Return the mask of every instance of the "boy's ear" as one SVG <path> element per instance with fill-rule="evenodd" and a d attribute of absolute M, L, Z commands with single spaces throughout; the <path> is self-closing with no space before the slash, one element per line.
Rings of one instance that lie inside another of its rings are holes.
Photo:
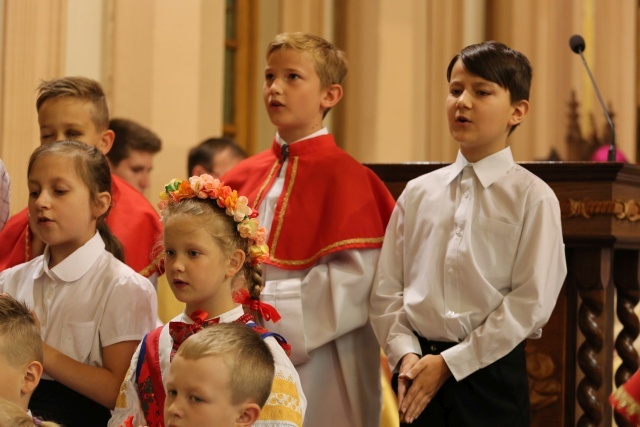
<path fill-rule="evenodd" d="M 96 147 L 105 155 L 111 150 L 115 138 L 115 134 L 113 130 L 108 129 L 102 133 L 99 143 Z"/>
<path fill-rule="evenodd" d="M 201 165 L 195 165 L 192 170 L 192 172 L 191 176 L 199 176 L 203 174 L 211 174 Z"/>
<path fill-rule="evenodd" d="M 252 426 L 258 420 L 261 410 L 260 406 L 256 403 L 244 403 L 241 410 L 242 411 L 236 420 L 235 425 L 237 427 L 248 427 Z"/>
<path fill-rule="evenodd" d="M 96 219 L 103 215 L 109 207 L 111 202 L 111 194 L 108 192 L 102 192 L 97 195 L 97 202 L 95 206 L 94 205 L 94 210 L 93 214 Z"/>
<path fill-rule="evenodd" d="M 343 90 L 341 84 L 333 84 L 328 86 L 328 87 L 324 89 L 322 98 L 321 103 L 321 107 L 326 110 L 335 106 L 339 102 L 343 95 Z"/>
<path fill-rule="evenodd" d="M 244 251 L 240 249 L 236 249 L 229 258 L 227 271 L 226 272 L 226 277 L 234 277 L 243 266 L 246 258 L 246 255 Z"/>
<path fill-rule="evenodd" d="M 22 383 L 21 392 L 24 395 L 31 395 L 39 383 L 41 376 L 43 372 L 43 365 L 37 361 L 33 361 L 27 364 L 25 372 Z"/>
<path fill-rule="evenodd" d="M 510 118 L 508 123 L 510 126 L 514 126 L 522 122 L 527 114 L 529 110 L 529 102 L 526 100 L 521 100 L 516 102 L 513 106 L 513 111 Z"/>

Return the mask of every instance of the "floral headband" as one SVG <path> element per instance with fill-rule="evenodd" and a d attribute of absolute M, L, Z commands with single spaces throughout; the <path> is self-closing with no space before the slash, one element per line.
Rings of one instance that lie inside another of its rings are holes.
<path fill-rule="evenodd" d="M 247 253 L 250 264 L 253 266 L 269 258 L 269 249 L 265 242 L 266 238 L 266 229 L 261 227 L 257 218 L 259 212 L 248 206 L 248 199 L 244 196 L 238 196 L 237 190 L 232 190 L 229 186 L 225 186 L 221 181 L 207 174 L 203 174 L 199 176 L 192 176 L 188 181 L 173 179 L 168 183 L 160 194 L 160 201 L 157 206 L 162 212 L 169 204 L 178 203 L 183 200 L 194 198 L 215 200 L 220 208 L 224 208 L 227 215 L 232 217 L 237 224 L 237 229 L 241 237 L 249 240 Z"/>

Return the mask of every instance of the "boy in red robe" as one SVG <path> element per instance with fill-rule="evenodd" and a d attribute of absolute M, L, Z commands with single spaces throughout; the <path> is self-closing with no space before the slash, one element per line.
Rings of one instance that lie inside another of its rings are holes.
<path fill-rule="evenodd" d="M 37 109 L 41 144 L 62 140 L 74 140 L 95 146 L 105 155 L 110 151 L 114 140 L 114 132 L 109 129 L 109 115 L 105 95 L 98 82 L 84 77 L 67 77 L 44 82 L 38 88 Z M 157 267 L 152 254 L 162 230 L 158 214 L 144 196 L 123 180 L 112 174 L 112 207 L 106 223 L 123 245 L 126 264 L 144 276 L 153 279 L 157 272 Z M 27 208 L 11 217 L 0 233 L 0 271 L 29 260 L 43 253 L 45 245 L 31 231 L 28 224 Z"/>
<path fill-rule="evenodd" d="M 265 287 L 261 294 L 262 299 L 275 307 L 283 316 L 277 324 L 268 323 L 268 328 L 288 337 L 293 349 L 291 359 L 299 374 L 308 403 L 304 424 L 308 427 L 335 425 L 359 427 L 380 425 L 380 373 L 379 346 L 368 322 L 368 300 L 385 228 L 394 205 L 393 197 L 374 173 L 336 146 L 334 140 L 322 123 L 327 112 L 340 101 L 343 93 L 341 83 L 347 71 L 343 52 L 319 37 L 298 33 L 278 35 L 268 48 L 263 97 L 271 121 L 278 129 L 271 149 L 240 162 L 222 180 L 247 196 L 269 227 L 268 244 L 272 251 L 263 268 Z"/>

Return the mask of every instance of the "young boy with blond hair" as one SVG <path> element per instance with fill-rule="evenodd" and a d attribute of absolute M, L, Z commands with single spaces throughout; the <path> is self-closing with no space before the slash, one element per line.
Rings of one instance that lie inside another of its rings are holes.
<path fill-rule="evenodd" d="M 34 318 L 29 308 L 23 303 L 6 294 L 0 294 L 0 385 L 0 399 L 4 399 L 17 405 L 26 413 L 28 409 L 29 401 L 40 380 L 43 370 L 43 349 L 42 340 Z"/>
<path fill-rule="evenodd" d="M 274 306 L 283 316 L 277 324 L 269 323 L 268 328 L 286 337 L 292 347 L 292 360 L 299 374 L 308 403 L 304 427 L 335 425 L 358 427 L 379 426 L 381 404 L 379 347 L 368 320 L 368 300 L 386 224 L 394 205 L 393 197 L 374 173 L 339 148 L 323 124 L 323 118 L 340 100 L 343 94 L 342 81 L 348 70 L 344 53 L 322 38 L 304 33 L 285 33 L 277 36 L 267 49 L 263 97 L 268 114 L 277 131 L 271 149 L 242 161 L 222 178 L 225 182 L 248 196 L 269 230 L 268 242 L 271 251 L 263 269 L 265 287 L 261 294 L 264 301 Z"/>
<path fill-rule="evenodd" d="M 63 140 L 73 140 L 97 147 L 105 155 L 110 151 L 114 140 L 114 132 L 109 129 L 109 112 L 105 95 L 99 83 L 84 77 L 66 77 L 43 82 L 38 88 L 37 107 L 41 144 Z M 155 278 L 157 267 L 151 255 L 162 230 L 158 214 L 145 197 L 123 180 L 112 174 L 112 208 L 107 220 L 108 226 L 123 245 L 125 254 L 125 263 L 147 278 Z M 30 260 L 43 253 L 45 245 L 33 233 L 28 224 L 27 208 L 10 218 L 0 233 L 0 271 Z"/>
<path fill-rule="evenodd" d="M 420 426 L 529 426 L 529 394 L 524 346 L 525 339 L 539 337 L 552 312 L 566 274 L 559 203 L 552 189 L 538 177 L 514 162 L 507 137 L 527 116 L 532 69 L 525 55 L 497 42 L 486 42 L 465 48 L 451 60 L 447 70 L 449 93 L 445 103 L 450 132 L 461 148 L 453 164 L 410 181 L 399 198 L 387 229 L 371 299 L 371 322 L 395 374 L 401 421 Z"/>
<path fill-rule="evenodd" d="M 270 395 L 274 376 L 274 360 L 269 348 L 260 335 L 247 325 L 236 323 L 220 323 L 209 327 L 189 337 L 179 348 L 172 362 L 166 384 L 167 396 L 164 409 L 164 425 L 174 425 L 182 427 L 197 427 L 208 425 L 223 427 L 251 427 L 259 417 L 262 408 Z M 200 404 L 194 405 L 193 400 L 197 400 Z"/>

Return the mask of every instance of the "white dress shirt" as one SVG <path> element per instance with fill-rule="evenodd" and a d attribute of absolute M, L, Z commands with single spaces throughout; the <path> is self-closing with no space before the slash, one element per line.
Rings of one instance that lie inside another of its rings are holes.
<path fill-rule="evenodd" d="M 102 238 L 97 232 L 90 240 L 54 267 L 49 269 L 49 248 L 45 247 L 45 253 L 28 262 L 0 272 L 0 292 L 5 292 L 20 300 L 35 311 L 41 324 L 41 334 L 43 341 L 77 361 L 86 364 L 99 367 L 103 367 L 102 348 L 124 341 L 140 341 L 149 330 L 154 329 L 157 316 L 157 299 L 155 291 L 150 282 L 106 251 Z M 52 379 L 44 373 L 43 378 Z"/>
<path fill-rule="evenodd" d="M 0 229 L 1 231 L 9 217 L 10 213 L 10 186 L 11 182 L 10 177 L 1 159 L 0 160 Z"/>
<path fill-rule="evenodd" d="M 394 370 L 405 353 L 423 354 L 413 331 L 430 340 L 460 343 L 441 354 L 457 381 L 505 356 L 526 338 L 540 338 L 542 327 L 549 319 L 566 275 L 566 269 L 559 203 L 554 193 L 546 183 L 514 162 L 510 148 L 506 148 L 471 165 L 459 152 L 455 163 L 410 181 L 399 199 L 388 226 L 371 298 L 371 322 Z"/>

